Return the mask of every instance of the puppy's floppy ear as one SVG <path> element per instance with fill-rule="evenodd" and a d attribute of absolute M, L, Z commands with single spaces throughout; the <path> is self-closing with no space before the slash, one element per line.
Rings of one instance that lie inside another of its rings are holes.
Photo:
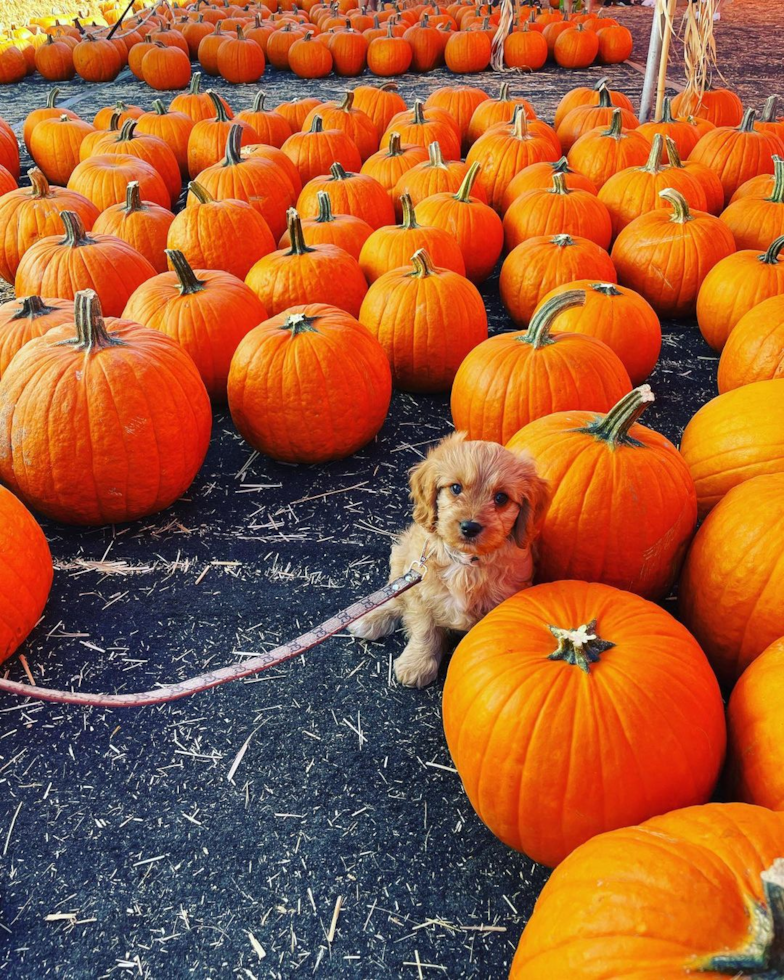
<path fill-rule="evenodd" d="M 524 470 L 524 477 L 523 488 L 520 504 L 520 511 L 513 527 L 512 533 L 517 547 L 524 548 L 530 546 L 538 534 L 539 528 L 550 502 L 550 492 L 548 482 L 537 475 L 534 462 L 526 453 L 519 457 L 519 461 Z"/>
<path fill-rule="evenodd" d="M 429 456 L 410 471 L 410 478 L 411 496 L 414 503 L 413 517 L 414 521 L 430 533 L 434 532 L 437 520 L 438 473 L 436 462 Z"/>

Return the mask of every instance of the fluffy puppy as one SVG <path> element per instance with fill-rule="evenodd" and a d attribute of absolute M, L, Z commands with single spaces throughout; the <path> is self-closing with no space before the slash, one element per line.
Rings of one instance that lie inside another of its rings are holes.
<path fill-rule="evenodd" d="M 421 688 L 435 680 L 448 641 L 448 630 L 466 632 L 492 608 L 519 590 L 530 587 L 533 576 L 532 544 L 549 500 L 547 482 L 537 476 L 531 458 L 514 454 L 495 442 L 469 441 L 460 431 L 444 438 L 410 474 L 414 521 L 393 545 L 390 561 L 390 582 L 403 574 L 424 555 L 427 560 L 427 574 L 417 586 L 354 623 L 349 629 L 357 637 L 375 640 L 392 633 L 402 623 L 410 641 L 394 664 L 396 678 L 404 685 Z"/>

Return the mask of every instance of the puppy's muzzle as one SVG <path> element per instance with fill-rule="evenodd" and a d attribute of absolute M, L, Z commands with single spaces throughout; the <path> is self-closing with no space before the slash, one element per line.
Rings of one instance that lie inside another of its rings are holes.
<path fill-rule="evenodd" d="M 468 520 L 461 522 L 459 526 L 462 536 L 467 539 L 470 540 L 474 538 L 483 530 L 483 526 L 477 522 Z"/>

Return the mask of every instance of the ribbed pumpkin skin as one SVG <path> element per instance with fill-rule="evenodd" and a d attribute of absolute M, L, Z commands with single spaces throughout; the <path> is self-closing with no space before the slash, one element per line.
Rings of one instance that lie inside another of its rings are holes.
<path fill-rule="evenodd" d="M 313 109 L 306 117 L 301 128 L 305 130 L 309 130 L 316 115 L 320 117 L 325 130 L 340 130 L 356 145 L 363 162 L 379 149 L 379 132 L 373 120 L 363 111 L 355 107 L 353 93 L 348 92 L 342 102 L 326 102 Z"/>
<path fill-rule="evenodd" d="M 210 397 L 215 401 L 225 402 L 230 363 L 238 345 L 247 334 L 267 318 L 266 310 L 252 290 L 241 280 L 224 271 L 197 269 L 185 277 L 185 287 L 176 272 L 165 272 L 143 283 L 130 297 L 122 316 L 165 334 L 178 342 L 194 361 Z"/>
<path fill-rule="evenodd" d="M 184 113 L 165 109 L 162 103 L 155 101 L 156 109 L 142 114 L 138 119 L 136 132 L 143 135 L 152 135 L 164 141 L 172 149 L 180 169 L 181 177 L 186 178 L 188 174 L 187 153 L 188 140 L 195 123 L 189 116 Z"/>
<path fill-rule="evenodd" d="M 342 131 L 336 130 L 296 132 L 283 143 L 282 150 L 294 163 L 298 169 L 303 186 L 313 178 L 329 172 L 331 164 L 338 161 L 348 172 L 359 172 L 362 163 L 358 149 Z"/>
<path fill-rule="evenodd" d="M 75 337 L 74 325 L 65 325 L 29 342 L 15 358 L 0 382 L 0 479 L 33 508 L 62 523 L 97 525 L 134 520 L 167 508 L 187 489 L 201 466 L 209 443 L 212 420 L 208 396 L 193 362 L 174 340 L 136 324 L 107 318 L 108 332 L 125 342 L 124 346 L 96 347 L 89 354 L 75 346 L 63 346 L 58 342 Z"/>
<path fill-rule="evenodd" d="M 696 486 L 701 517 L 707 514 L 731 488 L 744 481 L 765 473 L 784 473 L 784 463 L 782 419 L 784 415 L 784 379 L 759 381 L 727 392 L 711 400 L 694 415 L 684 430 L 681 442 L 681 452 L 692 474 Z"/>
<path fill-rule="evenodd" d="M 37 166 L 41 169 L 51 183 L 57 185 L 65 185 L 80 161 L 80 150 L 83 140 L 95 131 L 94 127 L 80 119 L 60 116 L 45 120 L 37 125 L 31 134 L 30 141 L 30 153 Z"/>
<path fill-rule="evenodd" d="M 85 143 L 79 151 L 83 161 L 89 157 L 121 155 L 142 160 L 158 172 L 163 179 L 169 193 L 172 206 L 176 203 L 181 191 L 182 181 L 178 162 L 173 150 L 161 139 L 152 135 L 135 134 L 136 121 L 128 121 L 120 133 L 109 132 L 95 144 L 89 152 L 85 154 Z"/>
<path fill-rule="evenodd" d="M 565 94 L 559 103 L 555 113 L 554 124 L 556 131 L 563 120 L 571 110 L 580 106 L 598 106 L 600 102 L 602 82 L 607 79 L 602 79 L 593 87 L 576 87 Z M 609 90 L 610 106 L 619 107 L 633 113 L 633 105 L 629 98 L 622 92 L 614 90 Z"/>
<path fill-rule="evenodd" d="M 598 197 L 585 190 L 568 190 L 562 176 L 556 175 L 553 179 L 554 186 L 548 189 L 533 189 L 518 197 L 508 208 L 503 219 L 506 249 L 510 250 L 529 238 L 563 233 L 587 238 L 602 248 L 609 249 L 612 236 L 612 224 L 609 212 Z"/>
<path fill-rule="evenodd" d="M 596 104 L 590 105 L 583 104 L 569 111 L 560 123 L 556 123 L 556 132 L 565 153 L 568 153 L 579 138 L 589 131 L 600 127 L 608 128 L 612 121 L 614 108 L 620 108 L 622 126 L 626 129 L 636 129 L 639 123 L 633 112 L 629 109 L 618 106 Z"/>
<path fill-rule="evenodd" d="M 614 175 L 628 168 L 645 165 L 652 145 L 640 129 L 622 130 L 614 135 L 611 127 L 597 127 L 581 135 L 569 150 L 567 159 L 571 167 L 588 178 L 598 190 Z"/>
<path fill-rule="evenodd" d="M 698 531 L 685 562 L 679 589 L 679 616 L 704 649 L 722 684 L 729 688 L 753 660 L 784 632 L 784 605 L 781 600 L 784 583 L 784 566 L 781 560 L 781 543 L 784 532 L 784 473 L 772 473 L 750 479 L 731 489 L 710 513 Z"/>
<path fill-rule="evenodd" d="M 29 341 L 64 323 L 73 322 L 74 305 L 72 300 L 49 298 L 44 299 L 34 296 L 10 300 L 0 306 L 0 379 L 6 370 L 13 356 Z"/>
<path fill-rule="evenodd" d="M 555 173 L 563 173 L 566 185 L 570 189 L 583 189 L 593 194 L 598 194 L 597 188 L 590 179 L 569 167 L 567 160 L 564 156 L 556 162 L 548 161 L 532 164 L 520 171 L 510 182 L 503 196 L 501 209 L 504 213 L 517 197 L 530 190 L 538 188 L 548 188 L 552 186 L 552 178 Z"/>
<path fill-rule="evenodd" d="M 665 597 L 675 582 L 697 522 L 697 502 L 693 480 L 676 447 L 656 431 L 634 423 L 626 436 L 613 441 L 592 433 L 601 431 L 602 419 L 593 412 L 565 411 L 543 417 L 525 426 L 507 443 L 510 450 L 530 453 L 537 466 L 537 472 L 550 483 L 552 499 L 541 528 L 537 581 L 572 579 L 601 582 L 657 601 Z M 640 398 L 636 391 L 628 399 Z M 591 426 L 591 432 L 579 431 Z"/>
<path fill-rule="evenodd" d="M 136 180 L 140 185 L 142 198 L 168 209 L 171 205 L 171 196 L 162 177 L 153 166 L 138 158 L 119 155 L 94 155 L 80 163 L 74 170 L 68 182 L 68 188 L 77 192 L 89 199 L 100 212 L 125 200 L 127 184 Z"/>
<path fill-rule="evenodd" d="M 656 604 L 605 585 L 568 581 L 536 586 L 521 592 L 497 606 L 461 641 L 451 660 L 443 694 L 443 722 L 448 747 L 467 794 L 479 817 L 504 843 L 551 867 L 593 836 L 682 806 L 707 802 L 717 780 L 725 749 L 725 724 L 720 690 L 702 651 L 684 627 Z M 596 635 L 613 644 L 586 673 L 577 664 L 547 659 L 559 645 L 548 626 L 571 631 L 596 619 Z"/>
<path fill-rule="evenodd" d="M 758 381 L 778 379 L 784 379 L 784 294 L 766 300 L 747 312 L 732 330 L 721 356 L 718 371 L 718 388 L 721 393 Z"/>
<path fill-rule="evenodd" d="M 561 977 L 577 980 L 640 980 L 644 977 L 671 980 L 699 977 L 705 980 L 726 980 L 729 972 L 710 970 L 707 965 L 718 953 L 743 953 L 753 936 L 749 910 L 764 899 L 760 876 L 784 850 L 784 815 L 741 803 L 711 804 L 683 809 L 647 821 L 640 826 L 617 830 L 589 841 L 559 866 L 544 887 L 522 937 L 511 969 L 510 980 L 554 980 Z"/>
<path fill-rule="evenodd" d="M 411 144 L 401 145 L 400 141 L 394 135 L 390 137 L 388 146 L 378 151 L 364 162 L 361 169 L 361 173 L 374 177 L 387 191 L 391 200 L 394 196 L 393 191 L 401 176 L 419 163 L 427 161 L 428 157 L 427 148 Z"/>
<path fill-rule="evenodd" d="M 391 378 L 388 362 L 381 348 L 360 323 L 337 308 L 324 304 L 297 305 L 258 326 L 242 341 L 232 362 L 228 392 L 233 421 L 243 436 L 258 450 L 286 462 L 319 463 L 351 455 L 372 439 L 384 423 L 391 397 Z M 292 315 L 305 317 L 306 328 L 286 326 Z"/>
<path fill-rule="evenodd" d="M 430 93 L 425 103 L 425 108 L 437 107 L 445 110 L 456 121 L 461 137 L 462 151 L 466 152 L 471 142 L 468 135 L 470 123 L 477 108 L 484 102 L 489 100 L 488 94 L 481 89 L 471 86 L 455 86 L 442 86 Z M 512 112 L 506 117 L 495 121 L 504 122 L 511 119 Z"/>
<path fill-rule="evenodd" d="M 688 97 L 681 94 L 675 96 L 672 101 L 672 109 L 675 116 L 690 115 L 707 120 L 716 127 L 731 127 L 740 125 L 743 117 L 743 105 L 738 95 L 730 90 L 720 88 L 703 92 L 700 106 L 695 106 L 688 101 Z"/>
<path fill-rule="evenodd" d="M 784 810 L 784 677 L 784 636 L 774 642 L 749 665 L 734 688 L 728 704 L 728 756 L 724 783 L 727 793 L 734 799 L 776 810 Z"/>
<path fill-rule="evenodd" d="M 784 142 L 772 133 L 763 133 L 753 130 L 753 115 L 748 123 L 749 112 L 739 128 L 720 126 L 702 136 L 690 155 L 690 159 L 703 164 L 719 176 L 725 191 L 725 203 L 728 204 L 735 191 L 748 180 L 761 174 L 773 173 L 773 155 L 784 156 Z"/>
<path fill-rule="evenodd" d="M 26 638 L 41 616 L 50 590 L 53 578 L 53 565 L 48 543 L 40 527 L 26 508 L 12 493 L 0 485 L 0 663 L 10 657 Z"/>
<path fill-rule="evenodd" d="M 174 219 L 172 212 L 153 203 L 140 201 L 138 205 L 117 204 L 107 209 L 97 217 L 94 228 L 95 234 L 112 235 L 125 241 L 146 258 L 158 273 L 164 272 L 166 268 L 165 248 L 169 229 Z"/>
<path fill-rule="evenodd" d="M 318 198 L 319 191 L 325 191 L 329 193 L 334 213 L 354 215 L 368 223 L 374 230 L 395 223 L 394 207 L 388 193 L 374 178 L 361 173 L 347 173 L 343 168 L 338 169 L 333 165 L 332 172 L 312 178 L 303 188 L 297 200 L 296 206 L 301 215 L 311 217 L 317 214 L 319 209 Z"/>

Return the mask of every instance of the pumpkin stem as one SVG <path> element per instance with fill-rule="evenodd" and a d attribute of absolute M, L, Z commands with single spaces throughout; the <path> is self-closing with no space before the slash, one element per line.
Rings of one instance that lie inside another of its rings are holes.
<path fill-rule="evenodd" d="M 14 320 L 27 319 L 34 319 L 38 317 L 52 312 L 54 308 L 46 306 L 42 298 L 37 295 L 30 295 L 21 300 L 21 306 L 19 311 L 10 319 Z"/>
<path fill-rule="evenodd" d="M 760 119 L 761 122 L 770 123 L 777 123 L 777 107 L 778 99 L 777 95 L 771 95 L 766 99 Z"/>
<path fill-rule="evenodd" d="M 347 181 L 351 175 L 347 172 L 345 170 L 341 163 L 335 161 L 330 167 L 331 180 Z"/>
<path fill-rule="evenodd" d="M 649 405 L 656 401 L 650 386 L 646 384 L 634 389 L 619 400 L 613 408 L 603 416 L 599 415 L 579 431 L 592 435 L 598 440 L 606 442 L 610 448 L 626 445 L 641 446 L 642 444 L 629 436 L 629 431 Z"/>
<path fill-rule="evenodd" d="M 506 102 L 510 101 L 509 92 L 509 83 L 505 81 L 501 83 L 497 100 L 499 102 Z"/>
<path fill-rule="evenodd" d="M 193 75 L 191 81 L 189 88 L 189 94 L 196 95 L 200 94 L 201 76 L 202 78 L 201 72 L 196 71 Z"/>
<path fill-rule="evenodd" d="M 70 346 L 88 353 L 105 348 L 115 346 L 126 346 L 125 342 L 109 334 L 103 319 L 100 301 L 95 291 L 88 289 L 76 293 L 74 301 L 74 320 L 76 328 L 76 337 L 58 343 L 58 345 Z"/>
<path fill-rule="evenodd" d="M 670 220 L 674 223 L 684 224 L 688 221 L 694 220 L 690 213 L 689 207 L 685 197 L 673 188 L 666 188 L 659 192 L 659 197 L 663 198 L 669 202 L 673 207 L 673 215 Z"/>
<path fill-rule="evenodd" d="M 518 104 L 515 107 L 512 119 L 512 135 L 517 139 L 524 139 L 528 135 L 526 114 L 523 106 Z"/>
<path fill-rule="evenodd" d="M 663 99 L 662 112 L 660 122 L 669 124 L 675 122 L 672 112 L 672 101 L 670 97 L 666 97 Z"/>
<path fill-rule="evenodd" d="M 436 274 L 436 269 L 428 252 L 424 249 L 418 249 L 411 258 L 415 270 L 410 274 L 412 277 L 423 278 Z"/>
<path fill-rule="evenodd" d="M 138 122 L 134 119 L 129 119 L 123 124 L 116 142 L 126 142 L 132 140 L 134 138 L 134 132 Z"/>
<path fill-rule="evenodd" d="M 591 289 L 606 296 L 617 296 L 622 295 L 621 291 L 612 283 L 591 283 Z"/>
<path fill-rule="evenodd" d="M 393 22 L 390 17 L 387 28 L 387 32 L 386 37 L 390 39 L 394 37 L 393 30 Z"/>
<path fill-rule="evenodd" d="M 47 108 L 55 108 L 57 99 L 60 93 L 60 89 L 57 87 L 52 88 L 47 96 L 46 105 Z"/>
<path fill-rule="evenodd" d="M 750 133 L 754 131 L 754 122 L 756 118 L 756 109 L 750 108 L 745 110 L 742 121 L 738 129 L 739 132 Z"/>
<path fill-rule="evenodd" d="M 442 169 L 448 169 L 443 157 L 440 145 L 438 141 L 428 144 L 429 167 L 438 167 Z"/>
<path fill-rule="evenodd" d="M 152 103 L 153 110 L 159 115 L 166 115 L 168 110 L 166 108 L 163 102 L 159 99 L 155 99 Z"/>
<path fill-rule="evenodd" d="M 321 133 L 323 130 L 323 120 L 321 116 L 317 115 L 313 117 L 313 118 L 309 132 L 312 133 Z"/>
<path fill-rule="evenodd" d="M 548 192 L 553 194 L 566 195 L 572 193 L 566 185 L 566 175 L 559 172 L 552 175 L 552 187 Z"/>
<path fill-rule="evenodd" d="M 662 158 L 664 142 L 661 134 L 657 132 L 654 136 L 650 153 L 645 165 L 639 169 L 646 171 L 654 175 L 659 173 L 664 169 L 662 165 Z"/>
<path fill-rule="evenodd" d="M 265 94 L 263 91 L 259 91 L 255 96 L 252 105 L 252 112 L 256 113 L 265 111 L 264 107 L 265 99 Z"/>
<path fill-rule="evenodd" d="M 595 83 L 594 88 L 595 91 L 600 92 L 603 88 L 607 88 L 609 84 L 609 77 L 602 77 Z"/>
<path fill-rule="evenodd" d="M 210 98 L 216 110 L 216 117 L 215 121 L 222 122 L 231 122 L 222 99 L 213 90 L 209 89 L 206 93 Z"/>
<path fill-rule="evenodd" d="M 779 204 L 784 203 L 784 158 L 774 154 L 773 158 L 774 168 L 774 183 L 773 190 L 770 196 L 767 200 Z"/>
<path fill-rule="evenodd" d="M 683 166 L 677 146 L 674 141 L 670 136 L 665 136 L 665 142 L 667 149 L 669 162 L 671 167 L 679 168 L 683 168 Z"/>
<path fill-rule="evenodd" d="M 479 161 L 474 161 L 465 175 L 457 192 L 454 196 L 455 200 L 465 203 L 469 203 L 471 192 L 481 167 Z"/>
<path fill-rule="evenodd" d="M 300 334 L 308 332 L 318 332 L 313 325 L 318 318 L 316 317 L 310 317 L 302 313 L 294 313 L 289 314 L 281 328 L 291 331 L 292 338 Z"/>
<path fill-rule="evenodd" d="M 324 191 L 317 191 L 318 213 L 316 219 L 317 223 L 328 223 L 335 220 L 332 209 L 331 200 L 328 192 Z"/>
<path fill-rule="evenodd" d="M 207 189 L 197 181 L 194 180 L 189 182 L 188 186 L 188 190 L 200 204 L 204 204 L 214 202 L 214 199 Z"/>
<path fill-rule="evenodd" d="M 378 86 L 378 90 L 384 92 L 398 92 L 399 88 L 398 84 L 394 81 L 390 81 L 382 84 Z"/>
<path fill-rule="evenodd" d="M 784 236 L 779 236 L 772 242 L 764 254 L 759 255 L 759 261 L 766 264 L 777 265 L 780 252 L 784 249 Z"/>
<path fill-rule="evenodd" d="M 557 161 L 550 163 L 550 165 L 554 173 L 559 173 L 568 174 L 573 172 L 569 166 L 566 156 L 563 156 Z"/>
<path fill-rule="evenodd" d="M 224 167 L 237 165 L 242 162 L 241 149 L 241 144 L 243 133 L 242 125 L 235 123 L 231 125 L 227 138 L 225 153 L 222 164 Z"/>
<path fill-rule="evenodd" d="M 47 198 L 50 194 L 50 186 L 46 177 L 40 169 L 36 167 L 32 167 L 27 172 L 31 182 L 31 197 L 37 199 Z"/>
<path fill-rule="evenodd" d="M 389 139 L 387 157 L 393 157 L 403 155 L 403 151 L 401 147 L 401 134 L 398 132 L 392 132 Z"/>
<path fill-rule="evenodd" d="M 601 654 L 615 646 L 613 642 L 603 640 L 595 633 L 597 622 L 595 619 L 574 629 L 564 629 L 548 624 L 548 628 L 558 641 L 558 645 L 555 651 L 547 657 L 551 661 L 564 661 L 569 664 L 577 666 L 586 673 L 590 674 L 590 665 L 599 661 Z"/>
<path fill-rule="evenodd" d="M 555 342 L 550 335 L 554 320 L 561 312 L 574 307 L 584 305 L 586 298 L 585 290 L 568 290 L 553 297 L 545 303 L 536 311 L 531 319 L 528 330 L 516 339 L 530 345 L 536 350 Z"/>
<path fill-rule="evenodd" d="M 92 240 L 87 235 L 81 217 L 75 212 L 64 210 L 59 214 L 65 228 L 65 236 L 61 243 L 70 247 L 78 247 L 91 244 Z"/>
<path fill-rule="evenodd" d="M 126 192 L 126 201 L 124 210 L 126 215 L 143 209 L 139 181 L 132 181 L 127 185 Z"/>
<path fill-rule="evenodd" d="M 302 255 L 315 250 L 305 243 L 300 216 L 295 208 L 289 208 L 286 213 L 288 233 L 290 240 L 290 249 L 286 255 Z"/>
<path fill-rule="evenodd" d="M 337 107 L 340 111 L 351 112 L 354 100 L 354 92 L 350 90 L 346 91 L 342 100 Z"/>
<path fill-rule="evenodd" d="M 205 287 L 203 282 L 198 279 L 194 271 L 181 251 L 174 249 L 165 249 L 165 252 L 178 279 L 180 284 L 180 295 L 190 295 L 202 291 Z"/>
<path fill-rule="evenodd" d="M 413 113 L 413 122 L 417 125 L 423 125 L 426 121 L 424 114 L 424 104 L 421 100 L 417 99 L 414 104 Z"/>
<path fill-rule="evenodd" d="M 596 87 L 599 93 L 599 98 L 598 107 L 609 108 L 613 105 L 611 95 L 607 83 L 608 79 L 603 79 Z"/>
<path fill-rule="evenodd" d="M 622 135 L 622 114 L 620 108 L 613 109 L 612 118 L 609 128 L 601 134 L 603 136 L 607 137 L 620 138 Z"/>
<path fill-rule="evenodd" d="M 407 192 L 401 195 L 400 200 L 402 215 L 401 228 L 408 230 L 412 230 L 419 227 L 416 220 L 415 211 L 410 195 Z"/>
<path fill-rule="evenodd" d="M 554 235 L 551 239 L 551 242 L 559 247 L 568 247 L 573 245 L 574 243 L 570 235 L 563 233 Z"/>

